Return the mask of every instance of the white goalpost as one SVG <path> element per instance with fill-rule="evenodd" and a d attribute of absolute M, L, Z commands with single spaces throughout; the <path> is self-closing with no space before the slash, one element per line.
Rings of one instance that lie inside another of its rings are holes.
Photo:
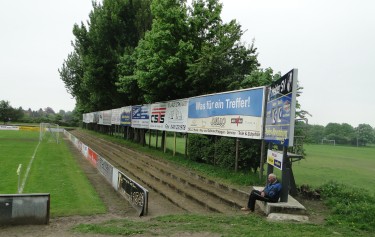
<path fill-rule="evenodd" d="M 59 126 L 58 124 L 46 123 L 40 123 L 40 135 L 39 139 L 40 141 L 45 140 L 49 141 L 52 139 L 56 141 L 56 143 L 59 143 L 59 133 L 60 131 Z"/>
<path fill-rule="evenodd" d="M 321 140 L 321 144 L 326 144 L 335 146 L 335 140 L 323 139 Z"/>

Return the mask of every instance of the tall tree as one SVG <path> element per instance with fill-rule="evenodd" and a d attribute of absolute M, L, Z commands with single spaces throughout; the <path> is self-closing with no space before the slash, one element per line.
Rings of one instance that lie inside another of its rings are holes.
<path fill-rule="evenodd" d="M 78 106 L 83 111 L 92 111 L 113 108 L 123 106 L 127 100 L 127 95 L 118 90 L 116 83 L 118 80 L 118 65 L 126 47 L 136 47 L 139 39 L 144 33 L 148 26 L 151 16 L 147 15 L 149 7 L 150 0 L 143 0 L 137 1 L 127 0 L 104 0 L 102 4 L 93 2 L 93 9 L 90 14 L 88 24 L 75 25 L 73 29 L 75 40 L 73 44 L 74 48 L 74 52 L 70 54 L 59 71 L 62 79 L 66 84 L 67 89 L 72 95 L 76 97 Z M 141 16 L 143 21 L 139 21 Z"/>
<path fill-rule="evenodd" d="M 187 84 L 185 78 L 186 62 L 187 52 L 190 46 L 187 42 L 187 37 L 188 33 L 186 8 L 185 1 L 167 0 L 153 0 L 151 7 L 153 18 L 152 29 L 146 33 L 145 38 L 141 40 L 135 52 L 136 58 L 136 69 L 134 74 L 139 86 L 144 92 L 144 98 L 146 102 L 150 102 L 166 100 L 185 97 Z"/>
<path fill-rule="evenodd" d="M 9 101 L 0 100 L 0 119 L 4 124 L 9 121 L 12 113 L 13 108 L 10 105 Z"/>
<path fill-rule="evenodd" d="M 356 132 L 355 136 L 358 142 L 358 145 L 366 146 L 369 143 L 374 143 L 375 141 L 375 133 L 373 128 L 368 124 L 359 124 L 357 128 L 355 130 Z"/>
<path fill-rule="evenodd" d="M 210 93 L 231 90 L 240 88 L 245 76 L 249 74 L 259 66 L 257 60 L 256 49 L 253 45 L 246 47 L 240 40 L 243 34 L 241 27 L 234 19 L 228 23 L 223 23 L 221 18 L 222 4 L 217 0 L 193 0 L 190 12 L 189 24 L 190 28 L 190 36 L 193 47 L 192 57 L 187 70 L 188 79 L 191 83 L 191 95 L 205 94 Z"/>

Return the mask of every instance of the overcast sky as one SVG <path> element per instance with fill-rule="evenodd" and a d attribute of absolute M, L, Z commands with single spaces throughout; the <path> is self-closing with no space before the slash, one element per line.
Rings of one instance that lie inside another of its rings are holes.
<path fill-rule="evenodd" d="M 242 40 L 250 44 L 253 38 L 259 54 L 258 58 L 262 68 L 270 67 L 283 74 L 294 68 L 298 68 L 300 85 L 305 87 L 299 101 L 303 108 L 313 114 L 308 123 L 325 125 L 330 122 L 347 123 L 356 126 L 361 123 L 366 123 L 375 128 L 375 72 L 375 1 L 370 0 L 236 0 L 221 0 L 224 5 L 222 19 L 226 22 L 235 18 L 246 32 Z M 41 108 L 52 107 L 57 113 L 60 109 L 73 110 L 75 102 L 67 92 L 57 70 L 72 50 L 71 43 L 73 39 L 72 30 L 73 25 L 87 20 L 91 8 L 91 0 L 67 0 L 63 1 L 51 0 L 15 1 L 1 0 L 0 15 L 0 100 L 8 100 L 13 107 L 37 110 Z"/>

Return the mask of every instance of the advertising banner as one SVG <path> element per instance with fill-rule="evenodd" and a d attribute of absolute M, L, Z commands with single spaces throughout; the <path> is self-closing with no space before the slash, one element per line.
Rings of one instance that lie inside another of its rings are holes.
<path fill-rule="evenodd" d="M 151 114 L 149 118 L 149 128 L 152 129 L 161 130 L 165 130 L 165 124 L 166 106 L 167 106 L 166 103 L 154 103 L 156 104 L 151 104 L 150 107 Z"/>
<path fill-rule="evenodd" d="M 106 160 L 102 157 L 100 155 L 98 160 L 97 167 L 97 168 L 99 171 L 106 179 L 109 183 L 112 183 L 113 173 L 113 166 Z"/>
<path fill-rule="evenodd" d="M 131 127 L 138 128 L 143 128 L 148 129 L 149 127 L 149 105 L 135 105 L 137 106 L 132 106 L 132 110 Z"/>
<path fill-rule="evenodd" d="M 143 216 L 143 215 L 147 214 L 148 194 L 148 190 L 145 189 L 140 185 L 131 179 L 121 172 L 119 172 L 118 177 L 119 178 L 118 183 L 118 190 L 131 204 L 138 212 L 139 216 Z"/>
<path fill-rule="evenodd" d="M 24 131 L 40 131 L 40 127 L 38 126 L 21 126 L 20 125 L 19 130 Z"/>
<path fill-rule="evenodd" d="M 97 112 L 98 116 L 98 124 L 103 125 L 104 113 L 104 111 L 99 111 Z"/>
<path fill-rule="evenodd" d="M 19 130 L 19 127 L 17 126 L 12 126 L 4 125 L 0 125 L 0 130 Z"/>
<path fill-rule="evenodd" d="M 130 106 L 125 107 L 121 108 L 121 116 L 120 120 L 121 118 L 120 125 L 123 126 L 131 126 L 131 121 L 132 107 Z"/>
<path fill-rule="evenodd" d="M 93 123 L 94 121 L 94 113 L 87 113 L 86 116 L 86 123 Z"/>
<path fill-rule="evenodd" d="M 81 151 L 85 158 L 88 159 L 89 158 L 88 153 L 88 146 L 84 144 L 82 144 L 82 151 Z"/>
<path fill-rule="evenodd" d="M 179 132 L 183 132 L 183 133 L 187 132 L 187 128 L 188 108 L 188 99 L 184 99 L 182 100 L 168 101 L 167 103 L 165 121 L 165 130 L 168 131 Z"/>
<path fill-rule="evenodd" d="M 102 112 L 95 112 L 91 113 L 93 114 L 93 123 L 95 123 L 99 124 L 99 120 L 100 114 Z"/>
<path fill-rule="evenodd" d="M 232 137 L 236 137 L 254 139 L 262 139 L 263 118 L 264 100 L 265 87 L 259 87 L 250 89 L 209 95 L 198 97 L 189 98 L 188 117 L 188 132 Z"/>
<path fill-rule="evenodd" d="M 121 115 L 122 109 L 120 108 L 116 109 L 112 109 L 111 116 L 111 124 L 116 125 L 120 125 L 121 119 Z"/>
<path fill-rule="evenodd" d="M 294 138 L 295 109 L 296 105 L 296 96 L 298 73 L 298 69 L 293 69 L 283 76 L 278 80 L 271 85 L 268 89 L 268 97 L 266 111 L 265 138 L 264 136 L 265 141 L 270 141 L 276 144 L 287 146 L 293 146 Z"/>
<path fill-rule="evenodd" d="M 119 170 L 115 167 L 113 167 L 112 185 L 113 188 L 118 191 L 118 187 L 119 187 L 118 183 L 119 179 Z"/>
<path fill-rule="evenodd" d="M 268 150 L 267 153 L 267 163 L 281 170 L 282 170 L 283 158 L 283 154 L 279 152 L 270 150 Z"/>
<path fill-rule="evenodd" d="M 98 154 L 90 148 L 88 148 L 88 157 L 87 157 L 88 159 L 94 167 L 97 167 Z"/>
<path fill-rule="evenodd" d="M 111 125 L 112 111 L 113 110 L 105 110 L 107 111 L 102 111 L 103 121 L 102 119 L 103 123 L 101 124 L 106 125 Z"/>

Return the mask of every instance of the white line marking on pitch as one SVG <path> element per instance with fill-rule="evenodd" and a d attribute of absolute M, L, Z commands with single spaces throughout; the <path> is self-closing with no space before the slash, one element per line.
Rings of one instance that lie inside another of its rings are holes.
<path fill-rule="evenodd" d="M 22 193 L 27 179 L 28 177 L 29 172 L 37 151 L 40 144 L 40 141 L 39 141 L 35 149 L 31 159 L 26 170 L 26 172 L 24 178 L 22 182 L 21 189 L 20 187 L 19 193 Z"/>

